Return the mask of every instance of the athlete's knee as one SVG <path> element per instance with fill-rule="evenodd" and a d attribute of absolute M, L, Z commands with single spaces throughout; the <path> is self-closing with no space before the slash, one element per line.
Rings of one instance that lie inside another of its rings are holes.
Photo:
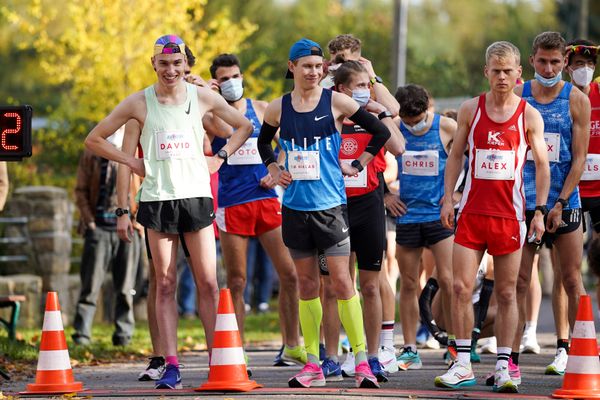
<path fill-rule="evenodd" d="M 161 277 L 157 277 L 155 285 L 156 285 L 156 295 L 163 297 L 171 297 L 175 296 L 177 280 L 167 276 L 163 276 Z"/>
<path fill-rule="evenodd" d="M 450 293 L 452 291 L 453 285 L 453 281 L 452 276 L 451 274 L 447 275 L 446 274 L 442 275 L 438 275 L 437 280 L 440 289 L 446 293 Z"/>
<path fill-rule="evenodd" d="M 506 306 L 511 304 L 511 302 L 514 302 L 516 297 L 516 285 L 501 285 L 503 286 L 498 285 L 496 289 L 496 299 L 499 305 Z"/>
<path fill-rule="evenodd" d="M 229 275 L 227 278 L 227 284 L 232 293 L 242 293 L 244 290 L 246 286 L 247 280 L 245 275 L 241 274 L 232 274 L 234 275 Z"/>
<path fill-rule="evenodd" d="M 290 290 L 297 291 L 298 281 L 298 276 L 295 269 L 292 263 L 291 268 L 287 268 L 283 270 L 279 273 L 279 278 L 280 286 L 286 290 Z"/>
<path fill-rule="evenodd" d="M 454 279 L 452 286 L 453 290 L 453 294 L 458 301 L 464 303 L 470 303 L 472 295 L 472 291 L 470 287 L 461 280 L 459 279 Z"/>
<path fill-rule="evenodd" d="M 381 295 L 380 294 L 379 283 L 378 279 L 373 279 L 366 282 L 361 282 L 360 286 L 361 294 L 362 294 L 364 298 L 374 298 Z"/>
<path fill-rule="evenodd" d="M 202 293 L 204 297 L 205 296 L 212 295 L 217 295 L 219 290 L 218 285 L 216 279 L 201 279 L 196 282 L 196 283 L 198 291 Z"/>
<path fill-rule="evenodd" d="M 579 293 L 583 286 L 580 272 L 576 269 L 567 273 L 563 273 L 562 280 L 563 285 L 565 290 L 568 294 L 579 294 Z"/>
<path fill-rule="evenodd" d="M 416 277 L 405 275 L 401 275 L 400 284 L 400 289 L 402 293 L 410 293 L 417 292 L 419 288 L 419 282 L 418 277 Z"/>
<path fill-rule="evenodd" d="M 520 274 L 518 277 L 517 282 L 516 291 L 518 298 L 522 297 L 527 294 L 530 286 L 530 278 Z"/>

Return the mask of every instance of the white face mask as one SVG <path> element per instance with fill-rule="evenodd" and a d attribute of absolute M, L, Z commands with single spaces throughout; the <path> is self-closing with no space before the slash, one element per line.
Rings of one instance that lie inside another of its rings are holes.
<path fill-rule="evenodd" d="M 425 118 L 416 124 L 412 126 L 410 126 L 406 124 L 404 124 L 405 128 L 411 132 L 412 133 L 420 132 L 425 128 L 427 124 L 428 115 L 427 112 Z"/>
<path fill-rule="evenodd" d="M 589 85 L 593 78 L 594 73 L 594 69 L 587 66 L 571 71 L 571 76 L 576 85 L 583 87 L 585 87 Z"/>
<path fill-rule="evenodd" d="M 220 88 L 222 96 L 229 102 L 234 102 L 239 100 L 243 97 L 244 89 L 242 83 L 242 79 L 238 78 L 232 78 L 220 84 Z"/>

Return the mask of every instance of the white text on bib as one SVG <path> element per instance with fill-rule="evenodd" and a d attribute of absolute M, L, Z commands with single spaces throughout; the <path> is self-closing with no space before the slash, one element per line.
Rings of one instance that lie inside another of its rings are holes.
<path fill-rule="evenodd" d="M 475 178 L 490 180 L 514 180 L 515 166 L 515 151 L 509 150 L 499 150 L 477 149 L 475 159 Z"/>

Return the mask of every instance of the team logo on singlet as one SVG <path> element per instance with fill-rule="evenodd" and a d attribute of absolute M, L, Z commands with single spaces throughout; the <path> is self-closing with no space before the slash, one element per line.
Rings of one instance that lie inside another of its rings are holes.
<path fill-rule="evenodd" d="M 351 155 L 355 154 L 358 148 L 358 143 L 355 139 L 351 138 L 344 138 L 342 142 L 341 148 L 341 152 L 345 155 Z"/>
<path fill-rule="evenodd" d="M 490 131 L 492 130 L 488 131 L 488 140 L 487 144 L 489 145 L 500 146 L 504 146 L 504 141 L 499 137 L 504 133 L 501 131 Z"/>

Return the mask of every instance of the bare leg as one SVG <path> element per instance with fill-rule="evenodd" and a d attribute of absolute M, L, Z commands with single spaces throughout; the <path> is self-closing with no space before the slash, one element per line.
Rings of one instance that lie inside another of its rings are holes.
<path fill-rule="evenodd" d="M 471 339 L 471 332 L 473 328 L 474 319 L 473 314 L 472 297 L 473 287 L 478 267 L 484 252 L 467 248 L 454 242 L 452 259 L 453 265 L 453 285 L 452 306 L 454 311 L 453 328 L 457 339 Z"/>
<path fill-rule="evenodd" d="M 323 301 L 323 331 L 326 350 L 326 356 L 329 358 L 338 354 L 338 347 L 340 332 L 340 323 L 337 305 L 337 297 L 330 276 L 322 276 L 323 280 L 322 280 L 324 288 Z"/>
<path fill-rule="evenodd" d="M 404 340 L 404 344 L 416 345 L 416 336 L 417 324 L 419 319 L 418 298 L 418 294 L 420 290 L 419 283 L 419 266 L 423 248 L 413 248 L 397 245 L 396 255 L 400 271 L 401 278 L 400 293 L 400 316 Z"/>
<path fill-rule="evenodd" d="M 243 293 L 247 283 L 247 259 L 248 237 L 238 235 L 225 232 L 220 230 L 220 236 L 223 258 L 223 262 L 227 275 L 227 286 L 230 290 L 235 311 L 239 331 L 243 342 L 244 334 L 245 309 Z"/>
<path fill-rule="evenodd" d="M 514 340 L 511 347 L 513 352 L 519 352 L 521 341 L 527 313 L 527 296 L 529 291 L 532 273 L 532 265 L 535 252 L 535 246 L 531 244 L 525 244 L 523 248 L 520 263 L 516 288 L 516 293 L 518 316 L 518 321 L 515 325 Z"/>
<path fill-rule="evenodd" d="M 495 329 L 498 347 L 511 347 L 515 334 L 514 326 L 518 323 L 518 318 L 516 300 L 516 291 L 517 275 L 520 267 L 521 253 L 521 249 L 512 253 L 501 256 L 494 256 L 494 262 L 495 266 L 494 271 L 494 291 L 498 305 L 495 323 Z"/>
<path fill-rule="evenodd" d="M 164 355 L 161 341 L 159 333 L 156 315 L 156 276 L 152 259 L 149 259 L 149 273 L 148 277 L 149 281 L 149 288 L 147 300 L 147 310 L 149 331 L 153 349 L 153 355 Z"/>
<path fill-rule="evenodd" d="M 554 274 L 552 296 L 552 303 L 553 313 L 557 337 L 557 339 L 561 339 L 568 340 L 569 334 L 568 307 L 568 298 L 562 283 L 563 281 L 560 265 L 560 261 L 555 247 L 552 250 L 552 265 Z"/>
<path fill-rule="evenodd" d="M 453 235 L 431 246 L 431 250 L 434 256 L 437 274 L 437 279 L 440 289 L 441 298 L 444 315 L 444 323 L 446 327 L 451 327 L 452 323 L 451 319 L 452 313 L 451 299 L 452 295 L 452 285 L 453 281 L 452 274 L 452 253 Z M 452 328 L 446 332 L 453 334 Z"/>
<path fill-rule="evenodd" d="M 563 286 L 568 298 L 568 317 L 571 330 L 573 329 L 575 322 L 580 296 L 586 293 L 582 281 L 581 268 L 583 245 L 583 236 L 581 225 L 577 230 L 558 236 L 555 242 L 556 249 L 560 260 L 560 266 Z"/>

